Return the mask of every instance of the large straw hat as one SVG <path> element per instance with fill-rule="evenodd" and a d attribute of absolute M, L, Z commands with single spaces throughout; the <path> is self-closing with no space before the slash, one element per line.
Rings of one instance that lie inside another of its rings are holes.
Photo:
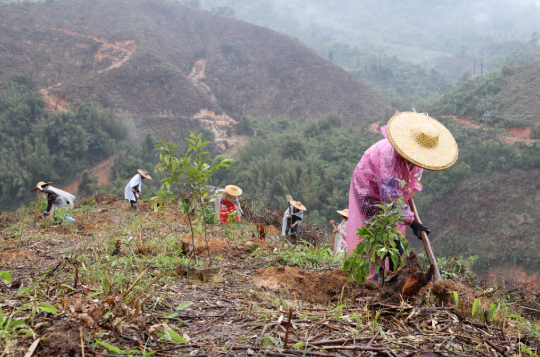
<path fill-rule="evenodd" d="M 412 112 L 403 112 L 393 116 L 389 121 L 386 130 L 388 138 L 393 147 L 401 157 L 414 164 L 425 169 L 437 171 L 447 169 L 455 163 L 458 157 L 458 146 L 452 134 L 440 123 L 436 120 L 424 114 Z"/>
<path fill-rule="evenodd" d="M 146 179 L 150 180 L 152 179 L 150 175 L 149 175 L 147 171 L 144 171 L 139 169 L 137 170 L 140 175 Z"/>
<path fill-rule="evenodd" d="M 42 187 L 42 188 L 46 186 L 51 185 L 54 183 L 52 182 L 47 182 L 49 183 L 42 182 L 38 182 L 37 185 Z M 31 189 L 31 192 L 36 192 L 38 189 L 38 187 L 34 187 L 36 188 Z"/>
<path fill-rule="evenodd" d="M 232 185 L 227 185 L 225 188 L 225 192 L 228 194 L 236 197 L 242 195 L 242 188 L 241 190 L 238 186 Z"/>
<path fill-rule="evenodd" d="M 345 209 L 341 211 L 339 210 L 336 212 L 343 216 L 348 217 L 348 209 Z"/>
<path fill-rule="evenodd" d="M 305 206 L 299 201 L 290 201 L 290 204 L 296 208 L 302 211 L 306 211 L 307 210 Z"/>

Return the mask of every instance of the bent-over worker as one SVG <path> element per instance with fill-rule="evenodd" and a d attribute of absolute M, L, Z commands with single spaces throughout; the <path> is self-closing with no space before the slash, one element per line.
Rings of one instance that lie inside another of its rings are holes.
<path fill-rule="evenodd" d="M 142 181 L 145 179 L 151 180 L 152 179 L 148 172 L 138 169 L 137 172 L 138 172 L 129 182 L 125 188 L 124 195 L 125 193 L 125 199 L 131 203 L 131 208 L 137 210 L 137 207 L 134 205 L 137 201 L 140 196 L 143 196 L 141 192 L 142 192 Z"/>
<path fill-rule="evenodd" d="M 405 234 L 405 226 L 410 225 L 415 235 L 421 239 L 421 231 L 431 232 L 429 228 L 416 221 L 409 205 L 410 200 L 416 190 L 420 191 L 422 187 L 419 182 L 422 176 L 423 169 L 434 170 L 443 170 L 451 166 L 456 162 L 458 155 L 457 143 L 452 135 L 441 123 L 424 114 L 413 112 L 403 112 L 395 115 L 390 119 L 387 126 L 381 128 L 384 138 L 370 147 L 364 154 L 354 171 L 351 182 L 349 194 L 349 220 L 347 230 L 347 243 L 348 251 L 350 255 L 359 243 L 358 230 L 364 223 L 379 213 L 379 209 L 374 205 L 394 201 L 400 197 L 404 197 L 405 206 L 401 208 L 404 219 L 398 227 L 401 233 Z M 368 279 L 376 279 L 377 273 L 372 263 Z M 385 269 L 389 270 L 389 262 L 386 258 Z M 400 185 L 403 180 L 406 186 Z"/>
<path fill-rule="evenodd" d="M 69 193 L 51 186 L 54 182 L 39 182 L 36 187 L 31 190 L 31 192 L 35 192 L 39 190 L 43 194 L 43 198 L 47 199 L 47 206 L 46 210 L 43 214 L 43 217 L 47 217 L 51 216 L 56 224 L 57 220 L 57 211 L 69 205 L 72 209 L 76 197 Z M 76 221 L 71 217 L 67 216 L 65 219 L 72 222 Z"/>
<path fill-rule="evenodd" d="M 242 194 L 242 190 L 238 186 L 232 185 L 227 185 L 220 195 L 221 195 L 220 203 L 219 208 L 220 206 L 219 214 L 221 223 L 237 223 L 239 228 L 241 228 L 241 220 L 240 216 L 243 215 L 243 212 L 240 205 L 239 198 Z"/>
<path fill-rule="evenodd" d="M 332 246 L 334 255 L 340 254 L 345 255 L 347 250 L 346 240 L 347 234 L 348 212 L 348 208 L 341 211 L 337 211 L 342 217 L 342 222 L 337 226 L 335 226 L 335 220 L 331 220 L 330 222 L 333 228 L 333 232 L 335 233 L 335 237 L 333 247 Z"/>
<path fill-rule="evenodd" d="M 298 237 L 298 229 L 299 225 L 303 220 L 303 212 L 306 211 L 306 207 L 299 201 L 293 201 L 291 196 L 287 196 L 289 207 L 285 212 L 283 217 L 282 226 L 282 236 L 290 237 L 296 240 Z"/>

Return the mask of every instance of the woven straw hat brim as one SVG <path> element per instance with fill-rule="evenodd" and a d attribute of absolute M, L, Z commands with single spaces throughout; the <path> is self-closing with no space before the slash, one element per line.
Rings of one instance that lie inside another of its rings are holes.
<path fill-rule="evenodd" d="M 405 159 L 415 165 L 425 169 L 436 171 L 447 169 L 457 161 L 458 155 L 458 146 L 453 136 L 446 127 L 436 120 L 424 114 L 412 112 L 403 112 L 393 116 L 389 121 L 386 130 L 388 139 L 398 154 Z M 434 145 L 419 137 L 415 134 L 414 130 L 420 130 L 424 127 L 428 127 L 437 131 L 438 135 L 438 139 Z"/>
<path fill-rule="evenodd" d="M 339 210 L 336 212 L 343 216 L 348 217 L 348 209 L 346 209 L 341 211 Z"/>
<path fill-rule="evenodd" d="M 146 179 L 150 180 L 152 179 L 150 175 L 149 176 L 148 172 L 138 169 L 139 170 L 137 170 L 140 175 Z"/>
<path fill-rule="evenodd" d="M 297 201 L 290 201 L 291 205 L 296 208 L 302 211 L 306 211 L 307 209 L 301 202 Z"/>
<path fill-rule="evenodd" d="M 235 196 L 241 196 L 243 192 L 238 186 L 232 185 L 227 185 L 225 188 L 225 192 L 230 195 Z"/>
<path fill-rule="evenodd" d="M 51 185 L 54 183 L 52 182 L 47 182 L 49 183 L 42 182 L 38 182 L 37 186 L 38 185 L 42 187 L 49 186 L 47 185 Z M 31 189 L 31 192 L 35 192 L 39 189 L 37 187 L 33 187 L 35 188 Z"/>

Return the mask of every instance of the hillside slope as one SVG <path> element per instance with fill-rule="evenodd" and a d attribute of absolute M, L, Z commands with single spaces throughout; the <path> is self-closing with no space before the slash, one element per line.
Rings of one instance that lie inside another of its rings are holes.
<path fill-rule="evenodd" d="M 92 2 L 74 1 L 35 5 L 2 7 L 0 11 L 4 23 L 0 27 L 0 55 L 1 81 L 5 84 L 14 73 L 32 73 L 40 88 L 50 88 L 43 93 L 50 109 L 66 110 L 72 104 L 96 102 L 134 114 L 148 114 L 169 117 L 212 118 L 226 125 L 232 123 L 231 118 L 238 120 L 242 114 L 282 116 L 293 118 L 317 118 L 334 110 L 354 121 L 361 122 L 383 118 L 390 110 L 383 99 L 366 85 L 291 37 L 241 21 L 223 17 L 175 3 L 155 0 L 142 0 L 126 2 L 97 0 Z"/>
<path fill-rule="evenodd" d="M 495 126 L 507 128 L 521 127 L 531 132 L 524 136 L 532 138 L 540 137 L 540 121 L 537 114 L 540 109 L 540 102 L 538 101 L 540 85 L 540 62 L 536 61 L 516 68 L 505 67 L 501 70 L 495 70 L 482 77 L 478 77 L 461 82 L 445 94 L 438 102 L 428 106 L 427 110 L 431 113 L 435 114 L 463 116 L 479 120 L 488 119 L 490 127 Z"/>

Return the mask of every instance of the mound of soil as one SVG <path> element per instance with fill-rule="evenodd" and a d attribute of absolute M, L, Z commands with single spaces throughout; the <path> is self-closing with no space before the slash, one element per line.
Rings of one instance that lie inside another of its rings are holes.
<path fill-rule="evenodd" d="M 45 335 L 46 339 L 45 343 L 40 344 L 40 350 L 41 348 L 52 353 L 59 353 L 59 355 L 75 355 L 76 351 L 80 352 L 80 337 L 79 326 L 75 324 L 71 324 L 67 321 L 65 321 L 48 328 Z M 83 333 L 89 333 L 85 327 Z"/>
<path fill-rule="evenodd" d="M 313 272 L 308 272 L 296 267 L 281 267 L 270 267 L 264 270 L 259 270 L 251 282 L 255 284 L 259 289 L 283 293 L 286 298 L 293 298 L 314 303 L 326 304 L 338 301 L 341 295 L 343 287 L 346 286 L 343 293 L 343 298 L 351 298 L 357 296 L 371 295 L 370 291 L 365 289 L 364 285 L 357 285 L 352 282 L 347 284 L 347 275 L 339 270 L 328 271 L 319 273 Z"/>
<path fill-rule="evenodd" d="M 277 236 L 281 234 L 281 231 L 279 230 L 275 227 L 271 225 L 265 227 L 267 235 L 273 236 Z"/>
<path fill-rule="evenodd" d="M 430 283 L 422 288 L 420 291 L 420 297 L 426 298 L 430 295 L 433 295 L 437 304 L 445 306 L 455 306 L 455 300 L 453 292 L 455 290 L 458 294 L 458 305 L 457 309 L 462 316 L 471 316 L 472 307 L 477 295 L 472 288 L 458 281 L 450 280 L 442 280 L 435 283 Z M 487 298 L 483 300 L 489 303 Z"/>

